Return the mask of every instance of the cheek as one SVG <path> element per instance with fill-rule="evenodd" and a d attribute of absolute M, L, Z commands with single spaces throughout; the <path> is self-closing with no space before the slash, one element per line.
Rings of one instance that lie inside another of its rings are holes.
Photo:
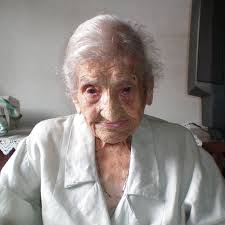
<path fill-rule="evenodd" d="M 135 98 L 135 94 L 133 93 L 129 93 L 131 94 L 121 94 L 119 98 L 121 103 L 129 107 L 130 106 L 131 106 Z"/>
<path fill-rule="evenodd" d="M 138 117 L 142 116 L 145 105 L 143 99 L 143 97 L 141 91 L 136 91 L 136 92 L 129 94 L 131 95 L 120 96 L 120 100 L 123 106 L 123 107 L 127 114 L 134 118 L 138 118 Z"/>
<path fill-rule="evenodd" d="M 98 117 L 99 113 L 98 106 L 95 104 L 91 104 L 86 101 L 82 101 L 81 99 L 80 104 L 81 112 L 85 118 L 86 120 L 89 124 L 93 122 Z"/>

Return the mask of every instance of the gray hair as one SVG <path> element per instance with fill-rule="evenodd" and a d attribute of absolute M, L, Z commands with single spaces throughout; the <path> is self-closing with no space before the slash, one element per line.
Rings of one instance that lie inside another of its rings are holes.
<path fill-rule="evenodd" d="M 134 56 L 141 64 L 144 76 L 143 78 L 146 84 L 151 80 L 159 76 L 161 68 L 161 64 L 158 59 L 158 51 L 154 44 L 154 40 L 151 34 L 146 34 L 142 25 L 140 25 L 124 21 L 113 15 L 99 15 L 79 25 L 69 40 L 64 61 L 63 70 L 65 84 L 69 95 L 73 97 L 76 92 L 76 67 L 87 60 L 98 59 L 104 59 L 123 56 Z"/>

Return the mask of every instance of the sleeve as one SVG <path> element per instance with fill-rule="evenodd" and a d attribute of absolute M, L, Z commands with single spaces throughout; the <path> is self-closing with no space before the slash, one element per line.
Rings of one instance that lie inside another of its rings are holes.
<path fill-rule="evenodd" d="M 3 168 L 0 175 L 0 225 L 42 225 L 41 218 L 40 183 L 40 177 L 35 170 L 35 161 L 30 158 L 28 150 L 31 146 L 32 147 L 27 138 L 20 142 L 16 151 L 9 160 Z"/>
<path fill-rule="evenodd" d="M 186 223 L 188 225 L 225 225 L 225 183 L 224 179 L 221 174 L 212 157 L 204 150 L 198 148 L 194 142 L 193 137 L 191 137 L 191 141 L 189 138 L 189 150 L 192 145 L 192 151 L 194 155 L 194 164 L 192 176 L 190 180 L 190 183 L 184 203 Z"/>

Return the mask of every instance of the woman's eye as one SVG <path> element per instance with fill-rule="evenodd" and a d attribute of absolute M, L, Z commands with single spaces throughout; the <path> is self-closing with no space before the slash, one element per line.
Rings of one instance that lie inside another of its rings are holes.
<path fill-rule="evenodd" d="M 87 93 L 91 95 L 97 94 L 97 89 L 95 88 L 87 88 L 86 93 Z"/>
<path fill-rule="evenodd" d="M 89 102 L 93 102 L 94 100 L 94 102 L 98 100 L 100 96 L 100 90 L 98 88 L 91 86 L 90 86 L 86 88 L 84 92 L 84 94 Z"/>
<path fill-rule="evenodd" d="M 126 87 L 122 89 L 122 93 L 127 94 L 128 94 L 132 91 L 132 87 L 131 86 L 127 86 L 129 87 Z"/>
<path fill-rule="evenodd" d="M 120 98 L 121 100 L 126 102 L 127 101 L 131 101 L 133 98 L 135 94 L 135 87 L 131 86 L 126 86 L 122 88 L 120 92 Z"/>

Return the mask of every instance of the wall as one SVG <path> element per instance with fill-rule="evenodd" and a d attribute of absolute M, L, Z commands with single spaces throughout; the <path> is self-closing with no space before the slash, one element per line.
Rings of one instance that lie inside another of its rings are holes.
<path fill-rule="evenodd" d="M 196 97 L 187 96 L 187 72 L 189 29 L 191 5 L 191 0 L 126 0 L 122 1 L 98 0 L 38 0 L 0 0 L 0 95 L 11 95 L 16 97 L 20 100 L 23 117 L 22 122 L 24 126 L 28 124 L 33 124 L 40 120 L 57 116 L 74 113 L 74 107 L 67 98 L 64 93 L 64 87 L 60 73 L 61 66 L 63 59 L 63 51 L 69 37 L 76 26 L 85 20 L 94 16 L 100 13 L 113 13 L 119 15 L 120 17 L 135 20 L 145 25 L 147 29 L 153 33 L 157 41 L 157 45 L 161 50 L 161 56 L 164 66 L 163 77 L 156 84 L 154 100 L 153 105 L 146 108 L 146 113 L 171 121 L 181 123 L 192 121 L 198 123 L 201 121 L 200 110 L 200 99 Z"/>

